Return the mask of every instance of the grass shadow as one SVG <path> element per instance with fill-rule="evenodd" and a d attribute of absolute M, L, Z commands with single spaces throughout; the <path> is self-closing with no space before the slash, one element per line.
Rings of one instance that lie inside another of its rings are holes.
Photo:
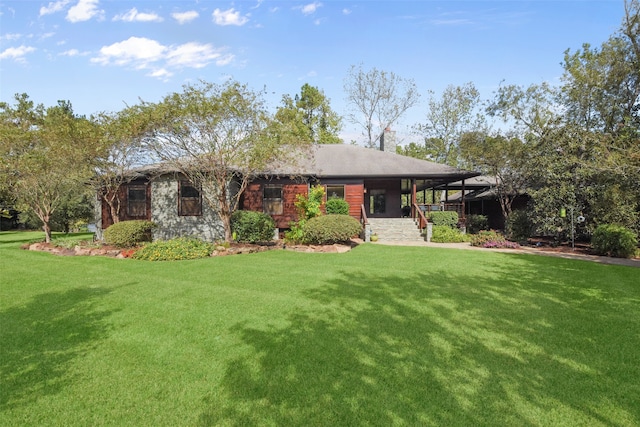
<path fill-rule="evenodd" d="M 563 260 L 540 260 L 533 257 L 513 258 L 513 270 L 505 269 L 505 265 L 486 263 L 483 275 L 456 272 L 360 274 L 346 272 L 322 286 L 305 292 L 315 307 L 289 315 L 287 327 L 250 327 L 240 324 L 234 332 L 254 351 L 229 363 L 222 384 L 222 392 L 206 398 L 207 409 L 201 414 L 200 425 L 495 425 L 556 425 L 571 422 L 583 425 L 632 425 L 640 422 L 640 407 L 633 397 L 638 395 L 636 380 L 640 374 L 640 342 L 637 292 L 588 282 L 589 270 L 581 272 L 580 263 Z"/>
<path fill-rule="evenodd" d="M 74 380 L 70 370 L 73 360 L 88 351 L 107 335 L 109 329 L 104 319 L 112 313 L 95 309 L 95 300 L 110 291 L 100 288 L 76 288 L 65 292 L 41 294 L 25 305 L 8 308 L 0 313 L 0 384 L 0 409 L 9 408 L 35 401 L 41 397 L 56 393 Z"/>

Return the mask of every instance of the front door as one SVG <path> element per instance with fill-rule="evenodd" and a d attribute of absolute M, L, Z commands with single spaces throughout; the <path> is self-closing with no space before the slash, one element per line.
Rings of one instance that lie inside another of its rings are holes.
<path fill-rule="evenodd" d="M 374 216 L 378 215 L 382 215 L 386 213 L 386 189 L 373 189 L 369 191 L 369 215 Z"/>

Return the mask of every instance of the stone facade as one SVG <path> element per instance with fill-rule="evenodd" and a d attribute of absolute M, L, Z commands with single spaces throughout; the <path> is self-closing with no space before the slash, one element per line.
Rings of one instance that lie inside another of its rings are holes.
<path fill-rule="evenodd" d="M 153 180 L 151 184 L 151 221 L 158 225 L 154 232 L 154 240 L 165 240 L 180 237 L 194 237 L 213 242 L 224 238 L 224 229 L 220 220 L 203 198 L 202 203 L 202 215 L 180 216 L 178 210 L 179 184 L 180 180 L 170 175 L 166 175 Z"/>

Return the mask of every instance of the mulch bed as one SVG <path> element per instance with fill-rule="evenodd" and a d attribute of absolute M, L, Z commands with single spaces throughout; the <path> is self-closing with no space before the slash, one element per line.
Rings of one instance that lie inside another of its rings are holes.
<path fill-rule="evenodd" d="M 362 242 L 355 239 L 347 244 L 319 245 L 290 245 L 279 243 L 265 244 L 231 243 L 228 247 L 220 245 L 215 248 L 210 256 L 223 256 L 263 252 L 271 250 L 286 250 L 298 252 L 313 253 L 344 253 L 349 251 Z M 28 250 L 48 252 L 60 256 L 105 256 L 117 258 L 128 258 L 134 250 L 130 249 L 122 249 L 111 246 L 95 244 L 89 245 L 78 245 L 72 248 L 66 248 L 50 243 L 39 242 L 25 245 L 21 248 Z"/>

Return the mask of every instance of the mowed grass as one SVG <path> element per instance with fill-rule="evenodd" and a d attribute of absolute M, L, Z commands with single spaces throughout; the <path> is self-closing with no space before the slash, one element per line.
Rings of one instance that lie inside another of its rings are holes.
<path fill-rule="evenodd" d="M 249 426 L 461 425 L 640 426 L 640 269 L 533 255 L 447 249 L 363 245 L 346 254 L 309 254 L 281 251 L 179 262 L 151 262 L 93 257 L 62 257 L 19 250 L 20 242 L 34 239 L 32 234 L 0 233 L 0 425 L 95 426 Z"/>

